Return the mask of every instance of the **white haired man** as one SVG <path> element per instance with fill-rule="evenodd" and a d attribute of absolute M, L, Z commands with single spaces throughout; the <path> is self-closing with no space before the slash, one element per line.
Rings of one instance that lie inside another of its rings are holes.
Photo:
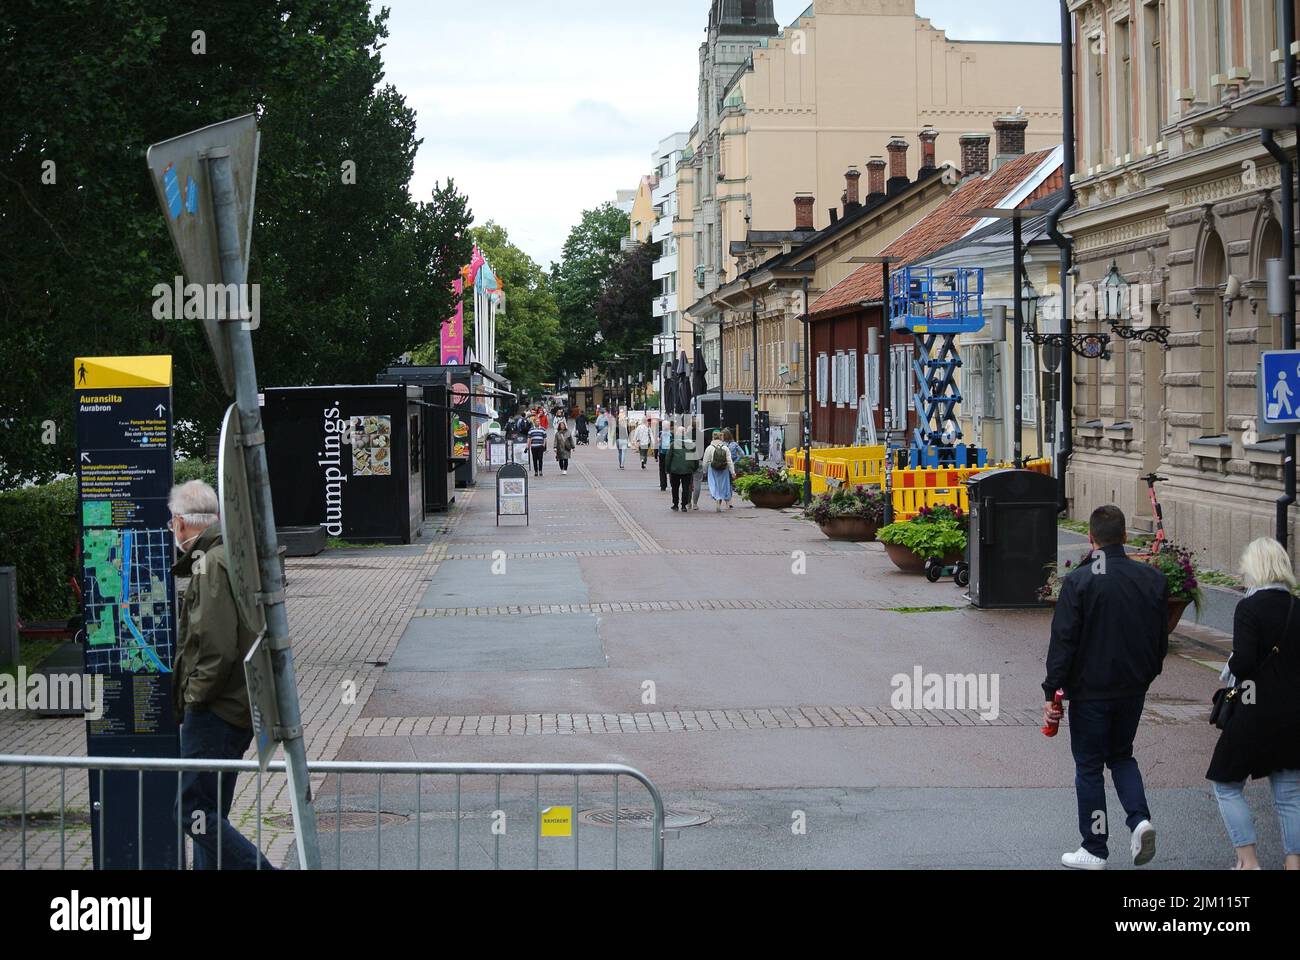
<path fill-rule="evenodd" d="M 181 602 L 173 687 L 177 715 L 181 718 L 181 756 L 185 759 L 240 760 L 248 750 L 253 735 L 243 662 L 256 637 L 241 619 L 230 582 L 220 525 L 218 496 L 211 486 L 197 480 L 175 487 L 170 496 L 171 527 L 181 556 L 174 568 L 175 576 L 190 579 Z M 229 870 L 272 869 L 267 859 L 227 820 L 235 791 L 236 776 L 211 773 L 190 773 L 183 776 L 181 818 L 194 842 L 194 868 Z"/>

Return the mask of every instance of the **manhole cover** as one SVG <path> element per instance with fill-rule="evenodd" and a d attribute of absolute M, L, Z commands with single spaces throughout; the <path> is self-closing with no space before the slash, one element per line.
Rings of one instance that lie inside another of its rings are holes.
<path fill-rule="evenodd" d="M 319 833 L 375 831 L 376 827 L 376 814 L 372 812 L 345 812 L 341 814 L 325 813 L 316 815 Z M 379 819 L 383 827 L 405 824 L 410 818 L 406 815 L 388 812 L 384 812 Z M 266 822 L 270 825 L 281 829 L 293 830 L 293 815 L 281 815 L 268 818 Z"/>
<path fill-rule="evenodd" d="M 665 829 L 681 829 L 708 824 L 712 818 L 708 815 L 693 811 L 677 810 L 666 810 L 665 815 Z M 629 827 L 652 827 L 654 814 L 653 808 L 627 807 L 620 807 L 618 811 L 618 823 L 620 828 Z M 579 818 L 583 824 L 613 828 L 615 820 L 615 811 L 612 807 L 583 812 Z"/>

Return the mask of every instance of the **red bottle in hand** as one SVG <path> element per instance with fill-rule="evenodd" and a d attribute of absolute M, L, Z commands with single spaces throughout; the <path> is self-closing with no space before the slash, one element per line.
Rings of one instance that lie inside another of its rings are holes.
<path fill-rule="evenodd" d="M 1049 738 L 1054 738 L 1058 736 L 1060 728 L 1060 719 L 1049 720 L 1048 725 L 1042 728 L 1043 735 Z M 1063 690 L 1058 690 L 1053 701 L 1054 707 L 1060 712 L 1063 708 L 1065 694 Z"/>

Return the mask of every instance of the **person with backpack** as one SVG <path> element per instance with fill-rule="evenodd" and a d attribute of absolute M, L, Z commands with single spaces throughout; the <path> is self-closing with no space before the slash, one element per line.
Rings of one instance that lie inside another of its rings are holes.
<path fill-rule="evenodd" d="M 542 427 L 540 421 L 535 421 L 528 435 L 535 477 L 541 478 L 543 474 L 544 455 L 547 447 L 548 433 L 546 429 Z"/>
<path fill-rule="evenodd" d="M 715 501 L 716 511 L 721 512 L 724 502 L 729 509 L 734 509 L 733 498 L 733 481 L 735 477 L 735 464 L 725 442 L 724 437 L 720 432 L 714 432 L 712 442 L 705 452 L 704 461 L 707 465 L 707 472 L 710 495 Z"/>
<path fill-rule="evenodd" d="M 1268 778 L 1280 824 L 1286 870 L 1300 870 L 1300 645 L 1300 604 L 1294 594 L 1297 581 L 1286 549 L 1276 540 L 1263 538 L 1247 546 L 1240 567 L 1248 594 L 1235 608 L 1233 654 L 1225 671 L 1225 681 L 1231 684 L 1217 699 L 1217 724 L 1222 730 L 1208 773 L 1229 838 L 1236 851 L 1236 870 L 1259 870 L 1257 836 L 1245 792 L 1247 780 Z"/>
<path fill-rule="evenodd" d="M 564 420 L 560 420 L 557 425 L 555 437 L 555 454 L 562 476 L 567 475 L 568 466 L 575 447 L 575 442 L 573 434 Z"/>

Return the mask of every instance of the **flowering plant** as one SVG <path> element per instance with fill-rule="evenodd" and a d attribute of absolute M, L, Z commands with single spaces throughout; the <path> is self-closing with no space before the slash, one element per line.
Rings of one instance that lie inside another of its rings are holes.
<path fill-rule="evenodd" d="M 745 500 L 749 500 L 753 492 L 761 492 L 779 494 L 789 494 L 798 492 L 784 469 L 761 468 L 754 472 L 739 476 L 735 483 L 735 488 Z"/>
<path fill-rule="evenodd" d="M 1188 602 L 1194 606 L 1199 617 L 1203 606 L 1204 595 L 1198 567 L 1190 551 L 1167 541 L 1162 550 L 1151 554 L 1130 554 L 1130 559 L 1148 564 L 1163 574 L 1169 587 L 1169 597 L 1172 602 Z M 1057 564 L 1049 565 L 1047 582 L 1039 591 L 1039 598 L 1048 602 L 1058 602 L 1064 580 L 1081 567 L 1089 566 L 1095 562 L 1095 553 L 1089 550 L 1076 562 L 1066 561 L 1059 568 Z"/>
<path fill-rule="evenodd" d="M 965 551 L 968 541 L 968 522 L 960 509 L 943 506 L 924 510 L 909 521 L 891 524 L 880 531 L 877 538 L 883 543 L 904 546 L 923 559 L 940 559 Z"/>
<path fill-rule="evenodd" d="M 885 498 L 879 488 L 858 486 L 854 488 L 843 488 L 816 497 L 811 505 L 805 509 L 805 518 L 822 526 L 835 519 L 854 518 L 877 524 L 883 523 L 885 510 Z"/>

